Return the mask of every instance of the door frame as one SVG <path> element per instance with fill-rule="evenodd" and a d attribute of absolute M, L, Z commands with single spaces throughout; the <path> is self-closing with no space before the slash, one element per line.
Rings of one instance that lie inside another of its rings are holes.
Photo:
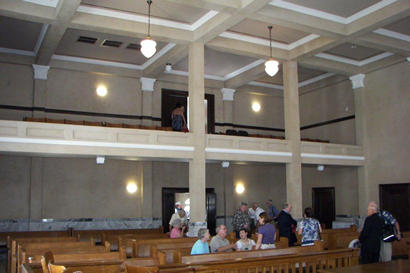
<path fill-rule="evenodd" d="M 335 191 L 335 187 L 312 187 L 312 208 L 314 212 L 314 217 L 319 220 L 316 212 L 315 201 L 315 190 L 331 190 L 332 200 L 333 200 L 332 213 L 332 219 L 334 222 L 336 215 L 336 208 Z M 328 228 L 330 227 L 325 227 Z"/>

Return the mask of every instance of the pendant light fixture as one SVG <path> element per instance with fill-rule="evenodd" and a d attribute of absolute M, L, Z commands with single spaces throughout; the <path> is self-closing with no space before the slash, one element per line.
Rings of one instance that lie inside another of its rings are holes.
<path fill-rule="evenodd" d="M 279 68 L 279 62 L 273 59 L 272 56 L 271 34 L 272 26 L 268 26 L 269 31 L 270 49 L 270 56 L 269 60 L 265 62 L 265 71 L 269 76 L 273 77 L 278 72 Z"/>
<path fill-rule="evenodd" d="M 150 58 L 151 57 L 155 54 L 156 50 L 156 46 L 157 44 L 150 36 L 150 9 L 152 2 L 152 0 L 147 0 L 148 6 L 148 34 L 146 38 L 147 39 L 142 40 L 140 44 L 141 46 L 141 52 L 146 58 Z"/>

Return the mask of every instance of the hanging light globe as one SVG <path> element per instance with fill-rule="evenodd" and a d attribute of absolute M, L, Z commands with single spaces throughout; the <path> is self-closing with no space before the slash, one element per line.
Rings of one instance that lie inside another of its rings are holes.
<path fill-rule="evenodd" d="M 269 60 L 265 62 L 265 71 L 269 76 L 273 77 L 279 70 L 279 62 L 273 59 L 269 59 Z"/>
<path fill-rule="evenodd" d="M 149 37 L 148 37 L 140 42 L 141 48 L 141 53 L 147 58 L 149 58 L 153 56 L 156 52 L 156 47 L 157 43 Z"/>

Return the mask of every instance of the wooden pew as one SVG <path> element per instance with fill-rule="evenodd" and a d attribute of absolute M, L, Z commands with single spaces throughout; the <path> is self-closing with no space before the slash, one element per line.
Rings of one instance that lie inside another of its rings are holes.
<path fill-rule="evenodd" d="M 77 254 L 79 253 L 67 254 L 54 254 L 54 260 L 56 265 L 62 265 L 69 269 L 69 272 L 76 271 L 81 271 L 85 273 L 98 273 L 102 272 L 111 273 L 119 273 L 121 270 L 121 266 L 125 260 L 120 252 L 107 252 L 103 253 L 85 253 Z M 33 261 L 30 263 L 26 263 L 25 265 L 29 266 L 33 273 L 42 273 L 42 269 L 40 261 Z"/>
<path fill-rule="evenodd" d="M 160 266 L 159 273 L 184 272 L 220 273 L 237 272 L 245 272 L 249 273 L 260 272 L 287 272 L 285 273 L 310 272 L 315 273 L 322 269 L 337 268 L 352 266 L 358 264 L 358 250 L 348 249 L 342 249 L 338 250 L 333 250 L 295 254 L 275 256 L 257 257 L 248 258 L 248 257 L 233 259 L 195 264 L 183 266 L 179 265 L 170 265 Z"/>
<path fill-rule="evenodd" d="M 105 246 L 96 246 L 91 242 L 67 242 L 63 243 L 59 242 L 53 242 L 51 243 L 26 243 L 18 245 L 17 258 L 17 264 L 18 272 L 20 272 L 21 265 L 26 262 L 32 262 L 39 261 L 46 251 L 50 251 L 55 254 L 66 254 L 99 253 L 110 252 L 110 247 L 107 241 Z"/>
<path fill-rule="evenodd" d="M 18 257 L 17 249 L 17 245 L 23 243 L 32 243 L 39 242 L 37 243 L 46 242 L 73 242 L 78 241 L 78 239 L 73 237 L 38 237 L 30 238 L 25 237 L 21 238 L 7 238 L 10 242 L 10 246 L 8 250 L 8 272 L 11 273 L 15 273 L 17 270 L 17 255 Z"/>
<path fill-rule="evenodd" d="M 194 245 L 195 241 L 183 242 L 173 242 L 172 241 L 165 243 L 158 243 L 151 245 L 150 251 L 152 258 L 159 260 L 159 264 L 174 263 L 181 263 L 181 255 L 189 255 L 193 245 Z"/>
<path fill-rule="evenodd" d="M 400 241 L 394 241 L 392 245 L 392 256 L 395 257 L 404 257 L 409 254 L 408 253 L 407 249 L 408 245 L 410 242 L 410 231 L 408 231 L 402 233 L 402 237 Z M 410 259 L 410 256 L 407 257 Z"/>
<path fill-rule="evenodd" d="M 233 260 L 255 258 L 269 257 L 289 255 L 295 255 L 303 253 L 307 253 L 318 252 L 323 251 L 323 244 L 317 240 L 314 246 L 294 247 L 279 249 L 256 250 L 248 251 L 226 252 L 216 253 L 210 254 L 196 255 L 182 256 L 181 261 L 182 264 L 202 264 L 212 262 L 221 262 L 229 260 Z"/>
<path fill-rule="evenodd" d="M 151 246 L 158 244 L 164 244 L 171 243 L 171 242 L 175 244 L 186 242 L 190 242 L 194 243 L 199 239 L 197 238 L 192 238 L 187 237 L 183 238 L 177 238 L 173 239 L 167 238 L 154 239 L 138 240 L 132 241 L 132 246 L 133 257 L 151 257 Z"/>

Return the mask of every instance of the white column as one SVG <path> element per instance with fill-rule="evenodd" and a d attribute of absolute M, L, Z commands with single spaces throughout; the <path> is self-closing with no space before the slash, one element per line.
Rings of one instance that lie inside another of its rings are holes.
<path fill-rule="evenodd" d="M 292 161 L 286 164 L 286 182 L 287 202 L 293 206 L 292 213 L 293 217 L 297 218 L 301 218 L 303 214 L 302 211 L 302 179 L 301 156 L 300 124 L 299 109 L 298 75 L 298 65 L 296 61 L 286 61 L 283 65 L 284 100 L 285 133 L 286 140 L 288 140 L 290 144 L 292 155 Z"/>
<path fill-rule="evenodd" d="M 153 99 L 154 85 L 156 81 L 157 80 L 153 78 L 149 78 L 141 77 L 140 79 L 142 92 L 141 93 L 141 114 L 143 117 L 141 121 L 142 126 L 143 125 L 150 126 L 153 124 L 151 117 L 152 119 L 153 111 Z"/>
<path fill-rule="evenodd" d="M 189 236 L 196 236 L 199 228 L 206 227 L 206 208 L 205 199 L 206 195 L 205 166 L 205 126 L 204 95 L 205 91 L 204 84 L 204 44 L 200 42 L 194 42 L 189 45 L 189 110 L 190 131 L 193 135 L 194 143 L 194 156 L 189 162 L 189 189 L 191 202 L 190 205 L 190 229 Z"/>
<path fill-rule="evenodd" d="M 370 192 L 371 186 L 369 175 L 368 160 L 367 162 L 368 154 L 367 138 L 366 119 L 366 105 L 364 104 L 365 98 L 364 82 L 365 76 L 364 74 L 358 74 L 350 77 L 354 94 L 355 108 L 355 120 L 356 142 L 357 145 L 362 145 L 365 159 L 363 166 L 358 167 L 358 189 L 359 211 L 359 215 L 365 216 L 367 212 L 367 206 L 372 196 Z"/>
<path fill-rule="evenodd" d="M 47 85 L 48 73 L 50 68 L 49 66 L 39 65 L 33 64 L 32 67 L 33 67 L 34 77 L 33 104 L 32 106 L 36 108 L 44 108 L 46 107 L 47 95 Z M 42 110 L 34 110 L 33 112 L 33 116 L 36 117 L 43 117 L 46 113 Z"/>
<path fill-rule="evenodd" d="M 226 88 L 222 88 L 221 91 L 223 98 L 223 113 L 224 123 L 232 124 L 233 122 L 233 105 L 234 95 L 236 91 L 235 89 Z M 232 126 L 225 126 L 225 129 L 232 128 Z"/>

